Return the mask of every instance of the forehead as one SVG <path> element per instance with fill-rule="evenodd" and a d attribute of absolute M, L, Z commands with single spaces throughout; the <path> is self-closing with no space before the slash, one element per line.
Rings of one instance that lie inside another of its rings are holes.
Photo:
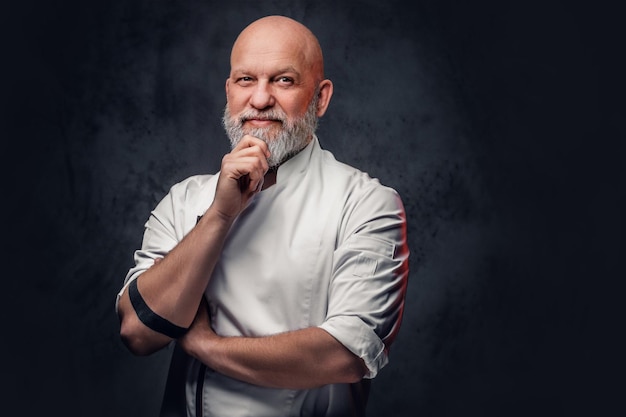
<path fill-rule="evenodd" d="M 240 48 L 234 49 L 231 58 L 231 71 L 271 71 L 279 68 L 290 69 L 299 72 L 305 72 L 306 66 L 306 58 L 302 51 L 286 45 L 275 44 L 268 47 L 256 46 L 251 45 L 244 45 Z"/>
<path fill-rule="evenodd" d="M 296 31 L 289 31 L 279 28 L 258 28 L 241 35 L 236 41 L 231 54 L 231 71 L 238 71 L 269 71 L 281 68 L 291 68 L 296 71 L 303 73 L 311 66 L 309 52 L 308 41 Z"/>

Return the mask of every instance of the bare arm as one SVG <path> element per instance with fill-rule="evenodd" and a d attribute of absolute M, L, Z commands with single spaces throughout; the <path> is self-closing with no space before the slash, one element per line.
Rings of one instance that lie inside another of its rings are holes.
<path fill-rule="evenodd" d="M 264 176 L 268 169 L 267 160 L 269 154 L 266 144 L 258 139 L 246 135 L 234 150 L 223 159 L 214 202 L 193 230 L 160 262 L 142 274 L 137 279 L 137 286 L 146 303 L 154 312 L 180 327 L 187 327 L 192 323 L 210 276 L 220 256 L 224 241 L 234 220 L 248 204 L 250 200 L 262 187 Z M 128 291 L 124 291 L 120 299 L 118 309 L 121 326 L 120 332 L 122 339 L 131 351 L 137 354 L 149 354 L 161 348 L 170 342 L 170 338 L 147 327 L 139 320 L 130 302 Z"/>
<path fill-rule="evenodd" d="M 189 331 L 179 342 L 186 352 L 216 371 L 233 378 L 257 385 L 276 388 L 305 389 L 333 383 L 351 383 L 359 381 L 367 371 L 364 362 L 347 349 L 323 329 L 315 327 L 264 337 L 221 337 L 215 334 L 211 328 L 205 302 L 202 302 L 197 315 Z"/>

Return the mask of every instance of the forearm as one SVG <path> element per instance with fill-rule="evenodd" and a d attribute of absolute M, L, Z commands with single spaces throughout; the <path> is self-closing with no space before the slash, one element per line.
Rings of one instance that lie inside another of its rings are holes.
<path fill-rule="evenodd" d="M 350 383 L 359 381 L 367 370 L 362 360 L 350 352 L 327 332 L 317 327 L 305 329 L 271 336 L 254 338 L 246 337 L 220 337 L 213 334 L 195 334 L 184 337 L 184 348 L 192 355 L 212 369 L 233 378 L 257 385 L 276 388 L 305 389 L 333 383 Z"/>
<path fill-rule="evenodd" d="M 269 167 L 267 161 L 270 154 L 266 143 L 260 139 L 245 135 L 234 149 L 222 159 L 222 164 L 213 201 L 204 215 L 196 225 L 174 249 L 160 262 L 141 274 L 137 279 L 138 296 L 133 298 L 141 304 L 142 298 L 150 317 L 159 316 L 175 326 L 187 328 L 194 319 L 202 296 L 222 251 L 224 241 L 233 222 L 250 201 L 260 190 Z M 128 291 L 124 291 L 118 305 L 118 311 L 121 323 L 121 337 L 130 350 L 139 354 L 149 353 L 167 344 L 170 339 L 148 328 L 138 317 L 128 296 Z"/>
<path fill-rule="evenodd" d="M 162 260 L 138 277 L 137 286 L 142 297 L 152 311 L 176 325 L 187 328 L 194 318 L 201 298 L 221 251 L 224 240 L 228 232 L 231 222 L 209 209 L 193 230 Z M 119 303 L 118 310 L 120 318 L 122 339 L 131 351 L 140 354 L 150 353 L 166 345 L 171 339 L 146 327 L 138 318 L 129 299 L 128 291 L 124 291 Z"/>

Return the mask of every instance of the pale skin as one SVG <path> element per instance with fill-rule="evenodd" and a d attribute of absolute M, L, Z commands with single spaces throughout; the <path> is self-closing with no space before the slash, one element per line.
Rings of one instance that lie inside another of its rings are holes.
<path fill-rule="evenodd" d="M 152 310 L 173 323 L 190 329 L 178 342 L 186 352 L 220 373 L 256 385 L 280 388 L 310 388 L 333 383 L 350 383 L 359 381 L 367 370 L 362 360 L 349 351 L 328 333 L 317 326 L 264 337 L 223 337 L 216 334 L 211 328 L 203 293 L 221 253 L 224 241 L 233 222 L 256 194 L 275 183 L 276 173 L 270 170 L 267 161 L 269 154 L 266 142 L 247 134 L 236 147 L 223 158 L 214 201 L 200 221 L 168 255 L 137 278 L 139 291 Z M 317 116 L 321 117 L 326 112 L 333 90 L 331 81 L 323 78 L 323 59 L 317 40 L 305 27 L 294 21 L 283 17 L 273 16 L 256 21 L 242 32 L 235 43 L 231 55 L 231 73 L 225 85 L 229 110 L 234 116 L 248 109 L 264 110 L 274 108 L 281 109 L 289 118 L 303 115 L 315 92 L 319 88 Z M 125 291 L 120 299 L 118 310 L 121 324 L 121 338 L 131 351 L 140 355 L 150 354 L 166 346 L 172 339 L 147 327 L 138 318 Z M 244 122 L 244 127 L 281 127 L 281 121 L 251 119 Z"/>

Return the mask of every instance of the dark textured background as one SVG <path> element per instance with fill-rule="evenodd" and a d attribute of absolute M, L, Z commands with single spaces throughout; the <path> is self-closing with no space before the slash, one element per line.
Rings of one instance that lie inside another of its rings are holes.
<path fill-rule="evenodd" d="M 569 2 L 443 1 L 370 1 L 358 2 L 276 1 L 258 2 L 94 0 L 55 2 L 34 1 L 2 5 L 2 35 L 3 281 L 2 405 L 18 415 L 111 416 L 154 416 L 159 406 L 167 363 L 167 351 L 143 359 L 131 356 L 120 343 L 113 302 L 137 247 L 149 212 L 173 183 L 191 174 L 214 172 L 228 146 L 220 124 L 229 51 L 236 34 L 250 21 L 267 14 L 285 14 L 302 21 L 318 35 L 326 56 L 327 76 L 335 82 L 335 94 L 318 132 L 324 148 L 400 191 L 406 205 L 412 258 L 404 324 L 387 366 L 374 381 L 369 416 L 513 416 L 610 415 L 624 386 L 620 379 L 622 322 L 620 281 L 624 280 L 624 180 L 623 107 L 603 97 L 623 86 L 621 69 L 605 60 L 623 55 L 616 11 Z"/>

